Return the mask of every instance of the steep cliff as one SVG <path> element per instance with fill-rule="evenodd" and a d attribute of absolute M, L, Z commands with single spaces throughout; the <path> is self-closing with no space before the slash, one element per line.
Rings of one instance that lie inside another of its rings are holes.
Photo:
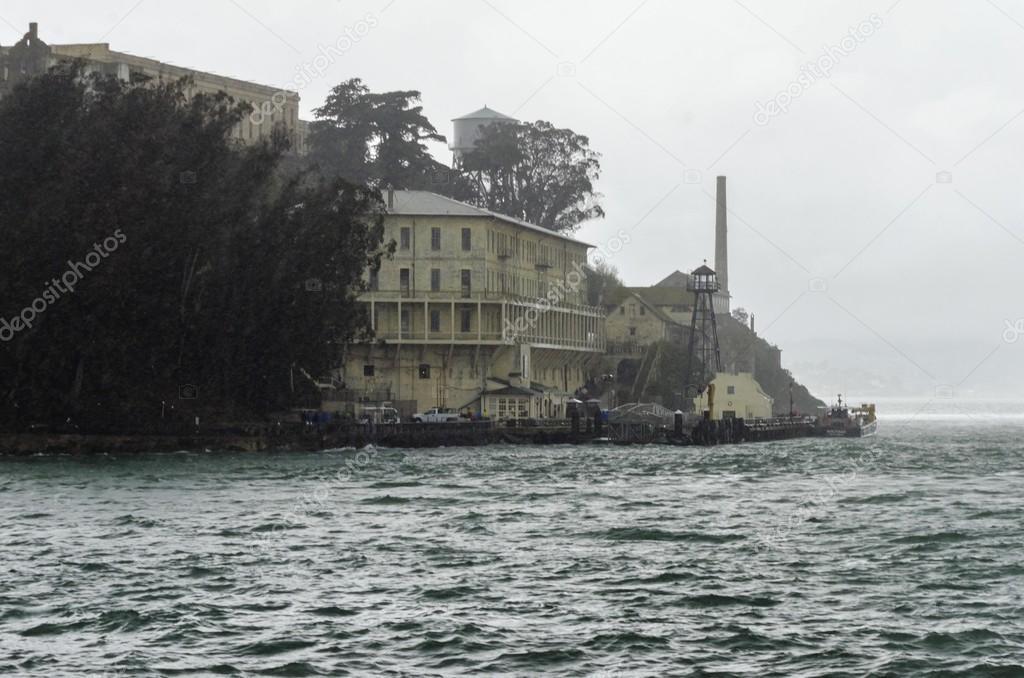
<path fill-rule="evenodd" d="M 790 371 L 781 366 L 781 350 L 753 332 L 748 326 L 729 316 L 718 316 L 723 370 L 753 372 L 756 379 L 765 391 L 774 398 L 774 414 L 785 415 L 789 410 L 790 388 L 792 383 L 793 406 L 798 413 L 816 415 L 819 407 L 823 407 L 825 403 L 812 395 L 807 388 L 797 382 Z"/>

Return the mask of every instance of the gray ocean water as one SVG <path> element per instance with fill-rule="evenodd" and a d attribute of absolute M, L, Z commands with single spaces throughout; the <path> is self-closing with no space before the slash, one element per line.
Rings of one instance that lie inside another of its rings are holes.
<path fill-rule="evenodd" d="M 1006 404 L 885 409 L 878 438 L 867 440 L 809 440 L 705 449 L 661 447 L 569 447 L 412 450 L 337 450 L 319 453 L 255 454 L 204 452 L 78 458 L 55 456 L 0 459 L 0 674 L 23 676 L 333 675 L 436 676 L 1021 676 L 1024 664 L 1024 405 Z"/>

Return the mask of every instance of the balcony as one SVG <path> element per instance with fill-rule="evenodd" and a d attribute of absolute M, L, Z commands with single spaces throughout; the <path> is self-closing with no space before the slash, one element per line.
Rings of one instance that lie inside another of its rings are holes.
<path fill-rule="evenodd" d="M 509 292 L 461 290 L 435 291 L 375 290 L 363 292 L 359 297 L 359 301 L 366 303 L 391 303 L 400 302 L 405 305 L 429 303 L 482 304 L 509 304 L 574 311 L 588 315 L 600 316 L 603 320 L 605 313 L 603 307 L 561 302 L 552 304 L 546 299 L 517 295 Z"/>
<path fill-rule="evenodd" d="M 466 345 L 487 344 L 493 345 L 507 343 L 503 338 L 501 332 L 471 332 L 467 333 L 459 332 L 428 332 L 425 337 L 422 327 L 413 327 L 411 331 L 379 330 L 375 332 L 374 339 L 395 343 L 412 344 L 462 344 Z"/>
<path fill-rule="evenodd" d="M 535 348 L 589 352 L 604 352 L 606 344 L 604 310 L 598 307 L 567 304 L 553 305 L 544 300 L 513 297 L 507 294 L 477 293 L 468 300 L 445 293 L 425 293 L 423 298 L 402 298 L 399 292 L 378 292 L 364 294 L 360 300 L 373 306 L 375 340 L 395 344 L 428 345 L 504 345 L 525 344 Z M 428 309 L 432 310 L 448 305 L 448 314 L 435 329 L 430 329 Z M 462 317 L 455 315 L 460 309 L 477 306 L 472 316 L 472 331 L 462 331 Z"/>

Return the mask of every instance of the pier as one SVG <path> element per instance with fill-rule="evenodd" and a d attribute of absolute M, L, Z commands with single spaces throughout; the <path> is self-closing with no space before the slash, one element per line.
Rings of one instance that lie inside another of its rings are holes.
<path fill-rule="evenodd" d="M 747 421 L 740 419 L 712 421 L 677 415 L 670 425 L 649 421 L 604 421 L 601 417 L 554 420 L 471 421 L 441 424 L 396 423 L 390 424 L 334 423 L 319 427 L 293 423 L 282 425 L 253 424 L 170 431 L 149 434 L 140 432 L 114 435 L 101 433 L 33 432 L 0 435 L 0 454 L 68 453 L 81 454 L 187 451 L 289 451 L 323 449 L 356 448 L 372 445 L 389 448 L 430 448 L 464 446 L 574 444 L 712 446 L 810 437 L 819 435 L 815 420 L 809 417 L 785 417 Z"/>

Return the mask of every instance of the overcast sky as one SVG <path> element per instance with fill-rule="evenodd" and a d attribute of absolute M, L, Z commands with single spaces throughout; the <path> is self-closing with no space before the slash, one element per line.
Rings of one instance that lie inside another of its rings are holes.
<path fill-rule="evenodd" d="M 321 2 L 108 0 L 100 2 L 6 0 L 0 8 L 0 44 L 11 45 L 36 20 L 43 40 L 53 43 L 109 42 L 114 49 L 284 88 L 328 46 L 341 46 L 323 73 L 300 92 L 306 117 L 335 83 L 359 76 L 374 90 L 420 89 L 426 114 L 449 137 L 450 119 L 486 105 L 523 120 L 544 119 L 589 136 L 593 148 L 603 154 L 600 187 L 608 218 L 583 226 L 578 236 L 596 245 L 622 229 L 633 239 L 613 260 L 629 285 L 652 284 L 676 269 L 690 270 L 713 256 L 715 175 L 729 176 L 731 287 L 735 303 L 756 313 L 759 332 L 783 348 L 784 363 L 826 397 L 840 388 L 865 397 L 888 391 L 924 396 L 1018 396 L 1024 372 L 1024 224 L 1021 219 L 1024 121 L 1024 0 L 850 0 L 678 2 L 667 0 L 609 2 L 506 0 Z M 447 149 L 438 145 L 437 157 L 449 161 Z"/>

